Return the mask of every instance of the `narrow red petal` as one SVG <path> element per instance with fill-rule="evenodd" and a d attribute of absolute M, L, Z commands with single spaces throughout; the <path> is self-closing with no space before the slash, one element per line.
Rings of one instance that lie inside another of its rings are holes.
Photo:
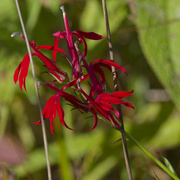
<path fill-rule="evenodd" d="M 89 77 L 89 74 L 88 74 L 81 76 L 81 77 L 76 79 L 72 81 L 62 88 L 61 89 L 62 91 L 70 87 L 77 85 L 77 81 L 81 82 L 85 80 Z"/>
<path fill-rule="evenodd" d="M 39 122 L 34 122 L 32 123 L 38 125 L 41 124 L 41 120 L 37 121 Z"/>
<path fill-rule="evenodd" d="M 94 59 L 93 62 L 92 60 L 90 64 L 92 65 L 92 63 L 96 62 L 100 63 L 101 66 L 106 65 L 113 66 L 117 69 L 119 69 L 123 71 L 127 74 L 127 72 L 125 68 L 121 66 L 120 66 L 117 64 L 111 61 L 102 59 Z"/>
<path fill-rule="evenodd" d="M 66 52 L 61 49 L 55 46 L 45 45 L 41 45 L 36 48 L 38 49 L 45 49 L 54 51 L 62 53 L 64 53 Z"/>
<path fill-rule="evenodd" d="M 108 120 L 110 120 L 109 117 L 108 112 L 103 109 L 102 108 L 99 104 L 94 102 L 90 102 L 93 107 L 105 118 Z"/>
<path fill-rule="evenodd" d="M 131 104 L 127 102 L 123 101 L 120 103 L 124 105 L 127 107 L 133 108 L 134 110 L 134 106 Z"/>
<path fill-rule="evenodd" d="M 15 71 L 13 78 L 15 83 L 16 84 L 18 80 L 18 78 L 21 68 L 21 62 Z"/>
<path fill-rule="evenodd" d="M 77 32 L 79 35 L 84 37 L 88 39 L 97 40 L 103 39 L 104 37 L 96 33 L 92 32 L 85 32 L 81 30 L 77 30 L 73 32 Z"/>
<path fill-rule="evenodd" d="M 59 35 L 59 38 L 65 38 L 66 36 L 66 31 L 63 32 L 59 31 L 55 33 L 53 33 L 53 36 L 58 37 Z"/>
<path fill-rule="evenodd" d="M 19 86 L 22 91 L 22 86 L 24 86 L 25 91 L 26 89 L 25 82 L 28 72 L 30 62 L 29 55 L 28 53 L 23 59 L 21 63 L 21 71 L 19 75 Z M 33 56 L 33 53 L 32 54 Z"/>
<path fill-rule="evenodd" d="M 109 96 L 108 98 L 108 96 L 106 97 L 99 98 L 99 100 L 104 101 L 106 101 L 113 104 L 119 104 L 122 100 L 120 98 L 116 97 Z"/>
<path fill-rule="evenodd" d="M 99 100 L 95 102 L 98 103 L 104 110 L 109 111 L 114 110 L 113 106 L 108 102 Z"/>
<path fill-rule="evenodd" d="M 54 96 L 56 95 L 54 95 L 50 98 L 49 98 L 43 110 L 43 115 L 44 119 L 50 118 L 49 119 L 50 121 L 54 120 L 52 119 L 55 118 L 56 109 Z"/>
<path fill-rule="evenodd" d="M 107 93 L 102 93 L 98 95 L 96 99 L 102 99 L 104 97 L 108 97 L 109 95 L 109 98 L 111 94 Z"/>
<path fill-rule="evenodd" d="M 104 85 L 105 81 L 105 76 L 104 71 L 99 67 L 97 66 L 94 68 L 95 72 L 99 74 L 102 86 Z"/>
<path fill-rule="evenodd" d="M 120 112 L 116 110 L 113 110 L 113 111 L 118 119 L 120 119 Z"/>
<path fill-rule="evenodd" d="M 53 95 L 47 102 L 43 110 L 43 115 L 44 119 L 45 119 L 49 118 L 50 124 L 50 129 L 52 133 L 53 134 L 54 134 L 53 129 L 53 120 L 55 119 L 56 115 L 57 97 L 59 101 L 59 98 L 56 96 L 58 95 Z"/>
<path fill-rule="evenodd" d="M 50 130 L 53 135 L 54 135 L 53 126 L 53 121 L 50 121 Z"/>
<path fill-rule="evenodd" d="M 130 95 L 135 91 L 133 90 L 129 92 L 127 91 L 118 91 L 111 94 L 111 96 L 113 96 L 121 98 L 130 96 Z"/>
<path fill-rule="evenodd" d="M 64 112 L 61 106 L 60 107 L 59 99 L 57 99 L 57 111 L 61 124 L 67 128 L 71 130 L 73 130 L 69 127 L 68 127 L 64 120 Z"/>

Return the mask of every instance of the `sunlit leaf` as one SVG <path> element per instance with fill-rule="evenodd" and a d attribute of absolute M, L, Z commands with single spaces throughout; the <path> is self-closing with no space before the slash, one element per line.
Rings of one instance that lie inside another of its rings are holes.
<path fill-rule="evenodd" d="M 179 31 L 180 27 L 180 21 L 177 20 L 180 16 L 180 1 L 178 0 L 170 1 L 172 0 L 161 1 L 151 0 L 135 0 L 135 5 L 137 12 L 137 17 L 135 21 L 138 30 L 139 38 L 142 48 L 147 59 L 152 68 L 157 76 L 171 95 L 173 100 L 179 109 L 180 105 L 180 93 L 179 95 L 180 87 L 180 60 L 179 62 L 180 53 L 179 49 L 180 45 L 180 35 Z"/>

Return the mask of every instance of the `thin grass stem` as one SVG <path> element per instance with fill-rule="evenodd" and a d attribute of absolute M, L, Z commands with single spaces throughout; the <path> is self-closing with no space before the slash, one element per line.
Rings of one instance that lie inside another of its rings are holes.
<path fill-rule="evenodd" d="M 51 170 L 50 165 L 49 159 L 48 146 L 47 140 L 45 127 L 44 120 L 42 112 L 42 106 L 41 108 L 40 98 L 38 90 L 38 87 L 36 79 L 35 71 L 32 57 L 30 48 L 28 39 L 24 24 L 20 9 L 19 5 L 18 0 L 15 0 L 16 5 L 20 21 L 22 28 L 26 43 L 27 49 L 29 54 L 31 67 L 32 69 L 32 73 L 34 80 L 35 87 L 38 103 L 40 113 L 42 129 L 43 138 L 45 151 L 46 157 L 47 166 L 48 180 L 52 180 Z"/>
<path fill-rule="evenodd" d="M 128 139 L 132 142 L 137 146 L 147 155 L 160 167 L 170 176 L 175 180 L 180 180 L 175 174 L 171 171 L 161 162 L 152 154 L 143 146 L 134 138 L 129 134 L 126 132 L 125 133 Z"/>
<path fill-rule="evenodd" d="M 132 175 L 130 165 L 129 159 L 127 146 L 126 139 L 125 131 L 124 129 L 123 118 L 121 110 L 121 106 L 119 104 L 118 109 L 118 110 L 120 114 L 120 119 L 121 127 L 119 131 L 121 132 L 122 137 L 123 149 L 125 160 L 128 177 L 128 180 L 132 180 Z M 103 9 L 105 22 L 106 26 L 106 30 L 107 34 L 108 44 L 109 50 L 110 60 L 114 62 L 113 47 L 112 48 L 111 37 L 109 23 L 107 10 L 106 1 L 107 0 L 102 0 Z M 115 91 L 118 91 L 118 83 L 116 74 L 115 67 L 112 66 L 112 71 L 114 86 Z"/>

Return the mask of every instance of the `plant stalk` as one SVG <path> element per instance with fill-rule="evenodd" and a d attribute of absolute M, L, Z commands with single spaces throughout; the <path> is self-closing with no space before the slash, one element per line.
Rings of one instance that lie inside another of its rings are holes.
<path fill-rule="evenodd" d="M 32 74 L 34 79 L 35 87 L 38 103 L 40 113 L 42 129 L 43 138 L 45 151 L 46 157 L 47 166 L 48 180 L 52 180 L 51 170 L 50 165 L 49 159 L 48 146 L 47 140 L 45 127 L 44 120 L 42 112 L 42 109 L 40 101 L 40 97 L 39 95 L 37 82 L 36 77 L 33 61 L 30 48 L 28 39 L 24 24 L 21 13 L 19 5 L 18 0 L 15 0 L 16 5 L 20 21 L 22 28 L 26 43 L 27 49 L 29 54 L 30 62 L 32 70 Z"/>
<path fill-rule="evenodd" d="M 120 120 L 121 126 L 120 130 L 119 130 L 122 136 L 123 149 L 125 160 L 128 177 L 128 180 L 132 180 L 132 175 L 130 165 L 127 146 L 126 139 L 126 137 L 124 128 L 123 119 L 121 108 L 120 104 L 118 107 L 118 110 L 120 114 Z M 112 48 L 111 37 L 109 23 L 107 10 L 106 1 L 107 0 L 102 0 L 103 9 L 105 22 L 106 26 L 106 30 L 107 34 L 108 44 L 109 50 L 110 60 L 114 62 L 113 47 Z M 118 91 L 118 83 L 116 74 L 115 67 L 111 66 L 113 67 L 111 67 L 112 71 L 114 86 L 115 91 Z"/>

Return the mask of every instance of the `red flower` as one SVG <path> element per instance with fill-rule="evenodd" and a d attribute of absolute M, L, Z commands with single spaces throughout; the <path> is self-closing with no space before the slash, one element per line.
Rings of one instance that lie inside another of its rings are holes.
<path fill-rule="evenodd" d="M 47 102 L 44 109 L 43 110 L 43 115 L 44 119 L 45 119 L 49 118 L 50 124 L 50 129 L 53 134 L 53 122 L 56 116 L 56 114 L 57 112 L 61 123 L 61 124 L 67 128 L 73 130 L 67 126 L 64 120 L 64 112 L 61 106 L 60 105 L 60 97 L 64 98 L 65 99 L 69 102 L 74 106 L 74 109 L 78 109 L 83 113 L 88 111 L 87 104 L 82 102 L 77 98 L 74 96 L 63 91 L 58 89 L 50 84 L 46 83 L 42 83 L 49 87 L 53 90 L 59 94 L 57 94 L 52 96 Z M 40 124 L 41 122 L 41 120 L 35 123 L 33 124 Z M 70 84 L 69 88 L 71 86 Z"/>
<path fill-rule="evenodd" d="M 94 125 L 92 129 L 93 129 L 96 127 L 97 123 L 97 113 L 98 113 L 104 118 L 110 122 L 112 127 L 117 129 L 120 127 L 120 123 L 113 117 L 112 113 L 114 112 L 118 120 L 120 117 L 119 112 L 114 109 L 114 107 L 110 104 L 122 104 L 128 107 L 134 108 L 131 104 L 120 99 L 122 98 L 130 96 L 133 92 L 133 90 L 130 92 L 122 91 L 118 91 L 111 94 L 106 93 L 102 93 L 100 94 L 94 99 L 92 95 L 90 93 L 89 97 L 79 86 L 79 91 L 85 96 L 88 102 L 88 105 L 90 110 L 93 114 L 95 119 L 95 121 Z"/>
<path fill-rule="evenodd" d="M 53 129 L 53 122 L 56 116 L 56 112 L 58 114 L 59 118 L 60 121 L 62 125 L 71 130 L 72 130 L 72 129 L 68 127 L 64 120 L 64 112 L 61 106 L 60 105 L 60 95 L 58 94 L 54 95 L 47 101 L 47 102 L 44 109 L 43 110 L 43 115 L 44 119 L 45 119 L 49 118 L 50 124 L 50 129 L 52 133 L 53 134 L 54 134 Z M 41 123 L 41 119 L 40 121 L 33 123 L 35 124 L 39 124 Z"/>
<path fill-rule="evenodd" d="M 34 55 L 40 58 L 41 60 L 49 70 L 52 75 L 60 82 L 64 81 L 66 74 L 66 73 L 61 70 L 56 66 L 55 62 L 51 60 L 39 51 L 39 49 L 45 49 L 54 51 L 62 53 L 66 53 L 64 51 L 57 47 L 52 46 L 48 45 L 44 45 L 36 47 L 36 45 L 34 41 L 30 42 L 29 43 L 29 44 L 31 47 L 35 52 L 36 53 L 32 53 L 32 56 L 34 56 Z M 19 78 L 19 86 L 22 91 L 22 85 L 26 91 L 25 81 L 28 73 L 29 65 L 30 61 L 29 54 L 26 54 L 21 63 L 19 65 L 15 71 L 14 76 L 14 82 L 16 83 L 18 80 Z M 19 33 L 13 33 L 12 36 L 13 36 L 17 35 L 23 37 L 21 38 L 25 39 L 23 35 Z"/>

